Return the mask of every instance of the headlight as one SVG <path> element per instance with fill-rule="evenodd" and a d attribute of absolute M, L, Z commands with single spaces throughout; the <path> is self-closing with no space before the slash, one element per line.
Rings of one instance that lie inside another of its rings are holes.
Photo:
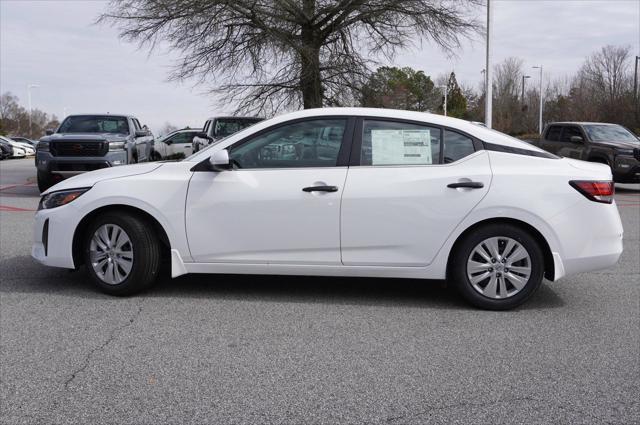
<path fill-rule="evenodd" d="M 633 156 L 634 154 L 634 150 L 632 149 L 624 150 L 626 149 L 620 149 L 615 153 L 618 155 L 624 155 Z"/>
<path fill-rule="evenodd" d="M 121 141 L 117 142 L 109 142 L 109 151 L 117 151 L 125 149 L 126 143 L 127 142 Z"/>
<path fill-rule="evenodd" d="M 64 190 L 53 192 L 43 196 L 40 201 L 38 208 L 38 210 L 45 209 L 49 209 L 54 208 L 65 205 L 71 202 L 76 199 L 91 188 L 80 188 L 78 189 Z"/>
<path fill-rule="evenodd" d="M 49 142 L 43 141 L 39 142 L 38 142 L 36 146 L 36 150 L 44 152 L 49 152 Z"/>

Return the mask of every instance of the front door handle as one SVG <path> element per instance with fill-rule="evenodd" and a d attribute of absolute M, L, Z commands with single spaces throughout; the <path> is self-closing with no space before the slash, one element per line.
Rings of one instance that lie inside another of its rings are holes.
<path fill-rule="evenodd" d="M 311 186 L 309 187 L 304 187 L 301 191 L 308 192 L 315 192 L 313 191 L 322 192 L 337 192 L 339 187 L 335 186 Z"/>
<path fill-rule="evenodd" d="M 448 188 L 467 188 L 476 189 L 483 188 L 484 184 L 481 182 L 475 182 L 471 181 L 469 182 L 462 182 L 452 183 L 447 185 Z"/>

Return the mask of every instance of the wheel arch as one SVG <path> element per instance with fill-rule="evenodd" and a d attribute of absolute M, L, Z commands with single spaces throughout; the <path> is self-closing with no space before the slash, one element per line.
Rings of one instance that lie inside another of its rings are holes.
<path fill-rule="evenodd" d="M 447 260 L 446 273 L 448 279 L 451 275 L 450 268 L 453 262 L 453 258 L 460 243 L 471 233 L 479 228 L 489 224 L 510 224 L 520 228 L 528 232 L 539 244 L 544 256 L 544 277 L 553 282 L 555 274 L 555 264 L 552 250 L 548 242 L 541 232 L 527 222 L 517 219 L 505 217 L 499 217 L 497 218 L 491 218 L 479 221 L 473 224 L 466 229 L 458 236 L 449 252 Z"/>
<path fill-rule="evenodd" d="M 107 212 L 120 211 L 124 211 L 139 216 L 152 225 L 162 244 L 165 249 L 164 252 L 168 254 L 171 247 L 170 241 L 164 228 L 157 219 L 147 212 L 139 208 L 130 205 L 120 204 L 113 204 L 97 208 L 88 213 L 83 217 L 75 228 L 72 243 L 72 252 L 74 265 L 77 267 L 84 262 L 82 251 L 82 236 L 90 223 L 99 215 Z"/>

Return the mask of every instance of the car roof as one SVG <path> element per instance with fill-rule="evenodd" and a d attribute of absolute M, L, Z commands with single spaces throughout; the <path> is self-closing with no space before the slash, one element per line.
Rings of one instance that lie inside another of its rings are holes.
<path fill-rule="evenodd" d="M 578 122 L 565 121 L 561 122 L 552 122 L 547 125 L 603 125 L 612 126 L 619 125 L 614 123 L 594 122 Z"/>
<path fill-rule="evenodd" d="M 135 119 L 133 118 L 138 119 L 134 116 L 129 114 L 124 114 L 104 113 L 83 113 L 79 114 L 71 114 L 66 116 L 65 119 L 69 117 L 86 116 L 106 116 L 121 117 L 125 117 Z"/>
<path fill-rule="evenodd" d="M 235 116 L 230 115 L 226 116 L 216 116 L 208 118 L 207 120 L 222 119 L 243 119 L 258 120 L 262 120 L 266 119 L 262 117 L 248 116 Z"/>

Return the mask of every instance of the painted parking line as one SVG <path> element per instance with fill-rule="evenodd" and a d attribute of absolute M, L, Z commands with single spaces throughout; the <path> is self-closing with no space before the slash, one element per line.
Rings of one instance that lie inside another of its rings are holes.
<path fill-rule="evenodd" d="M 10 206 L 4 205 L 0 205 L 0 211 L 15 212 L 33 212 L 37 210 L 32 209 L 28 209 Z"/>

